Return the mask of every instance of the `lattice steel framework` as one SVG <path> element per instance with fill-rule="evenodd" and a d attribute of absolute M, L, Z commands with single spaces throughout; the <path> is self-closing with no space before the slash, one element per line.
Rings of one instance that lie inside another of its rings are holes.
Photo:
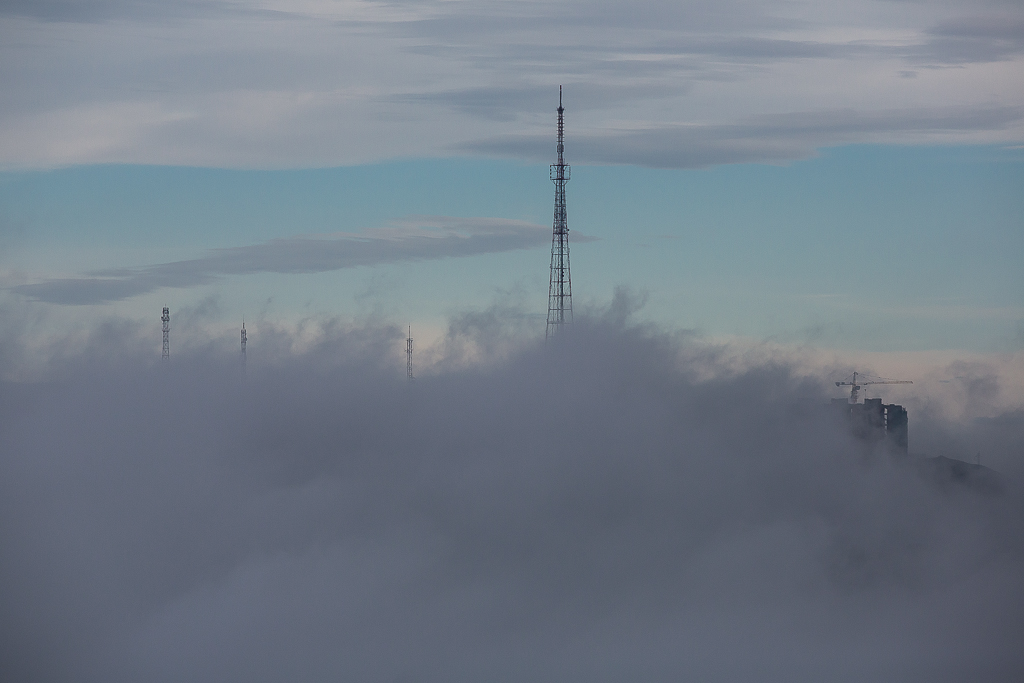
<path fill-rule="evenodd" d="M 413 362 L 412 358 L 413 354 L 413 339 L 411 333 L 411 325 L 408 330 L 408 335 L 406 348 L 407 358 L 407 377 L 410 381 L 414 379 L 413 370 Z"/>
<path fill-rule="evenodd" d="M 568 235 L 565 189 L 565 184 L 570 180 L 570 166 L 564 160 L 564 128 L 562 98 L 562 90 L 560 85 L 557 125 L 557 163 L 550 166 L 550 177 L 555 185 L 553 232 L 551 255 L 546 338 L 559 334 L 564 326 L 573 322 Z"/>
<path fill-rule="evenodd" d="M 243 322 L 240 334 L 240 357 L 242 372 L 245 373 L 246 367 L 246 355 L 247 335 L 243 319 Z"/>
<path fill-rule="evenodd" d="M 162 323 L 162 360 L 169 360 L 169 326 L 170 316 L 168 307 L 163 307 L 161 319 Z"/>

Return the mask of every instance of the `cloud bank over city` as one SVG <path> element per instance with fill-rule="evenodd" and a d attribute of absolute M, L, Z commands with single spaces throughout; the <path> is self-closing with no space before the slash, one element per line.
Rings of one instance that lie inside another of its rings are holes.
<path fill-rule="evenodd" d="M 954 3 L 925 0 L 561 0 L 0 0 L 0 606 L 0 680 L 99 683 L 340 681 L 509 682 L 722 681 L 949 683 L 1024 680 L 1024 316 L 1019 302 L 1024 131 L 1024 7 L 1009 0 Z M 544 341 L 555 121 L 559 85 L 566 95 L 566 161 L 576 165 L 566 204 L 573 244 L 574 325 Z M 909 454 L 875 449 L 853 435 L 829 400 L 850 395 L 834 385 L 854 371 L 914 381 L 866 388 L 909 408 Z M 170 311 L 169 357 L 161 359 L 160 311 Z M 415 335 L 414 380 L 406 379 L 406 335 Z"/>
<path fill-rule="evenodd" d="M 822 409 L 833 392 L 791 364 L 743 357 L 732 350 L 629 321 L 635 302 L 622 293 L 608 307 L 580 312 L 572 338 L 546 346 L 501 308 L 455 316 L 414 383 L 406 381 L 398 326 L 328 323 L 297 353 L 294 336 L 266 321 L 251 325 L 248 379 L 240 378 L 235 339 L 190 339 L 179 321 L 170 362 L 161 364 L 152 328 L 111 319 L 47 364 L 44 383 L 4 382 L 0 396 L 2 488 L 2 677 L 7 680 L 162 681 L 396 680 L 459 681 L 777 680 L 782 681 L 1004 681 L 1020 676 L 1024 512 L 1020 490 L 1021 411 L 1000 412 L 985 420 L 938 422 L 921 411 L 911 416 L 913 446 L 981 439 L 1004 466 L 1002 496 L 923 478 L 914 468 L 860 449 Z M 12 358 L 13 341 L 2 348 L 1 368 Z"/>
<path fill-rule="evenodd" d="M 947 3 L 840 0 L 833 2 L 619 2 L 580 0 L 553 3 L 474 0 L 459 2 L 284 1 L 190 2 L 5 2 L 0 10 L 0 167 L 15 169 L 98 163 L 145 163 L 248 168 L 287 168 L 367 163 L 386 159 L 474 154 L 536 160 L 539 140 L 548 135 L 558 84 L 564 84 L 574 138 L 585 142 L 570 160 L 680 168 L 742 162 L 783 163 L 813 155 L 816 148 L 862 142 L 1019 144 L 1024 141 L 1022 62 L 1024 58 L 1024 11 L 1018 3 L 995 0 L 960 6 Z"/>

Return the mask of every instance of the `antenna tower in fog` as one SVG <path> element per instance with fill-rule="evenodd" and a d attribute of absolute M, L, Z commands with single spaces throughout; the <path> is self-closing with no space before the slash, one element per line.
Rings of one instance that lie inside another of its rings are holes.
<path fill-rule="evenodd" d="M 242 371 L 244 374 L 246 370 L 246 353 L 247 335 L 243 318 L 243 322 L 240 334 L 240 355 Z"/>
<path fill-rule="evenodd" d="M 562 94 L 560 85 L 557 125 L 557 163 L 550 166 L 550 177 L 555 185 L 554 215 L 550 270 L 549 293 L 546 333 L 546 338 L 557 335 L 562 331 L 563 326 L 573 322 L 568 235 L 565 190 L 565 184 L 570 178 L 570 166 L 564 160 L 564 132 Z"/>
<path fill-rule="evenodd" d="M 408 337 L 406 340 L 407 366 L 407 377 L 410 381 L 414 379 L 413 370 L 413 362 L 412 358 L 413 354 L 413 339 L 411 333 L 411 326 L 408 327 Z"/>
<path fill-rule="evenodd" d="M 162 323 L 162 360 L 169 360 L 169 326 L 170 316 L 168 307 L 163 307 L 161 319 Z"/>

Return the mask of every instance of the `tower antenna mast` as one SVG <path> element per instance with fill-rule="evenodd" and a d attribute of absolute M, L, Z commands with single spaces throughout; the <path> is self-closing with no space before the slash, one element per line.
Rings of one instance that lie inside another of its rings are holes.
<path fill-rule="evenodd" d="M 170 316 L 168 307 L 163 307 L 161 319 L 162 323 L 162 360 L 169 360 L 169 326 Z"/>
<path fill-rule="evenodd" d="M 413 363 L 412 359 L 413 351 L 413 339 L 411 333 L 411 326 L 408 327 L 408 338 L 406 339 L 407 367 L 407 377 L 410 381 L 414 379 L 413 370 Z"/>
<path fill-rule="evenodd" d="M 546 338 L 559 335 L 564 325 L 573 323 L 568 234 L 565 189 L 565 184 L 570 180 L 570 166 L 564 160 L 564 128 L 562 98 L 562 89 L 560 85 L 557 125 L 557 163 L 550 166 L 550 178 L 555 185 L 553 232 L 551 255 Z"/>
<path fill-rule="evenodd" d="M 240 334 L 240 356 L 242 373 L 245 374 L 246 370 L 246 355 L 247 335 L 244 323 L 244 317 Z"/>

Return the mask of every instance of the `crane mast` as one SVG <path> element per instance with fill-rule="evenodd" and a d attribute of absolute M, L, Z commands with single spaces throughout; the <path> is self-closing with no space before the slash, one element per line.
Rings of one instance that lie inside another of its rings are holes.
<path fill-rule="evenodd" d="M 852 373 L 852 380 L 839 381 L 835 382 L 836 387 L 847 386 L 851 387 L 849 403 L 856 404 L 859 398 L 859 390 L 864 386 L 870 385 L 891 384 L 914 384 L 909 380 L 898 380 L 882 378 L 878 378 L 869 380 L 862 380 L 858 381 L 858 372 Z"/>

